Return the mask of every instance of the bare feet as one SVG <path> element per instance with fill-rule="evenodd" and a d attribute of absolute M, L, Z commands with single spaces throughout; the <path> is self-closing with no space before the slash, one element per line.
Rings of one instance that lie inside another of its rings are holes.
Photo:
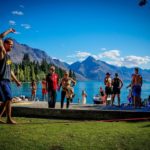
<path fill-rule="evenodd" d="M 6 121 L 8 122 L 6 123 L 11 124 L 17 124 L 14 120 L 10 119 Z"/>

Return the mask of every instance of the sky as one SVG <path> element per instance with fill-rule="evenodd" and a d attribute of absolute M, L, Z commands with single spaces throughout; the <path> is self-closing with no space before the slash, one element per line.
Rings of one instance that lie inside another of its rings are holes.
<path fill-rule="evenodd" d="M 8 36 L 16 39 L 20 44 L 26 44 L 33 48 L 37 48 L 45 51 L 50 56 L 70 64 L 77 61 L 82 61 L 89 56 L 93 56 L 96 60 L 101 60 L 113 65 L 131 67 L 137 66 L 146 69 L 150 69 L 150 2 L 141 8 L 138 4 L 139 0 L 0 0 L 1 4 L 0 15 L 0 33 L 10 28 L 16 29 L 16 33 Z"/>

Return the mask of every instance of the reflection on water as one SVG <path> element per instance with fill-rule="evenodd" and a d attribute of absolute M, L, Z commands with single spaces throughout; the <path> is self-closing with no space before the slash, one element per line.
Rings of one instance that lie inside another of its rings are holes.
<path fill-rule="evenodd" d="M 87 94 L 87 103 L 93 103 L 92 99 L 94 95 L 98 93 L 99 91 L 99 87 L 102 86 L 104 90 L 104 86 L 103 82 L 91 81 L 87 81 L 89 82 L 77 82 L 76 86 L 74 87 L 75 93 L 75 97 L 73 101 L 75 103 L 77 103 L 79 98 L 80 100 L 81 98 L 81 94 L 82 90 L 85 90 Z M 13 82 L 12 84 L 12 88 L 13 96 L 17 96 L 24 95 L 28 97 L 32 96 L 31 95 L 31 90 L 30 83 L 23 83 L 21 87 L 17 87 Z M 149 94 L 150 96 L 150 82 L 145 82 L 144 84 L 143 82 L 142 93 L 142 97 L 143 99 L 148 97 Z M 121 101 L 123 102 L 127 102 L 128 89 L 126 89 L 126 86 L 130 83 L 128 82 L 124 82 L 124 85 L 121 91 Z M 38 82 L 37 85 L 37 96 L 41 101 L 42 95 L 41 82 Z M 57 92 L 57 100 L 59 103 L 60 99 L 60 92 Z"/>

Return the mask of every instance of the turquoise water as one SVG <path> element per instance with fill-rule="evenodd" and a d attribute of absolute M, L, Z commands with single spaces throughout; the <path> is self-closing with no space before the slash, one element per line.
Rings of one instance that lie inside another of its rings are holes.
<path fill-rule="evenodd" d="M 75 97 L 73 101 L 75 103 L 77 103 L 79 98 L 80 100 L 81 98 L 81 94 L 82 90 L 85 90 L 87 94 L 87 102 L 88 104 L 92 104 L 93 102 L 93 96 L 99 92 L 99 87 L 102 86 L 104 90 L 104 87 L 103 82 L 91 81 L 88 81 L 84 82 L 77 82 L 76 86 L 74 88 L 75 93 Z M 17 96 L 24 95 L 28 97 L 32 96 L 31 95 L 31 92 L 30 83 L 23 83 L 21 87 L 17 87 L 13 82 L 12 84 L 12 88 L 13 96 Z M 142 99 L 147 98 L 150 93 L 150 82 L 145 82 L 143 83 L 142 92 Z M 131 82 L 124 82 L 124 85 L 121 91 L 121 102 L 125 103 L 126 102 L 127 102 L 128 89 L 126 89 L 126 86 Z M 41 82 L 40 82 L 38 83 L 37 84 L 37 95 L 36 93 L 37 98 L 41 101 L 42 99 L 42 95 Z M 57 100 L 59 103 L 60 99 L 60 92 L 57 92 Z"/>

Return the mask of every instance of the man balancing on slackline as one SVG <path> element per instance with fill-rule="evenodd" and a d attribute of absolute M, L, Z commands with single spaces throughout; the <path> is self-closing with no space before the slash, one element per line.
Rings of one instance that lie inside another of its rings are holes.
<path fill-rule="evenodd" d="M 6 35 L 10 33 L 14 33 L 16 31 L 12 28 L 0 34 L 0 101 L 3 101 L 2 106 L 0 114 L 0 123 L 4 123 L 1 119 L 2 116 L 5 111 L 6 111 L 7 119 L 7 123 L 12 124 L 16 124 L 16 122 L 12 119 L 11 115 L 11 111 L 12 95 L 11 91 L 10 82 L 11 78 L 16 82 L 17 86 L 20 86 L 21 84 L 17 79 L 13 72 L 12 72 L 10 67 L 11 67 L 12 62 L 9 55 L 8 54 L 11 50 L 13 46 L 13 40 L 10 38 L 5 39 L 4 41 L 2 40 Z"/>

